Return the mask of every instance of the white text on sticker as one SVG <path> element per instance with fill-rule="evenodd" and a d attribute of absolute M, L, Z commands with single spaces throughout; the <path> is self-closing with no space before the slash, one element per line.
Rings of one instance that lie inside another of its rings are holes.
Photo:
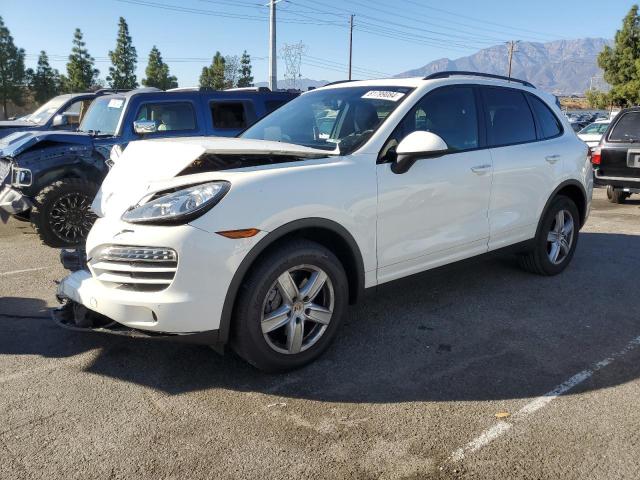
<path fill-rule="evenodd" d="M 111 99 L 108 104 L 108 108 L 117 108 L 115 109 L 121 108 L 124 102 L 124 100 L 120 99 Z"/>
<path fill-rule="evenodd" d="M 372 90 L 364 94 L 361 98 L 377 99 L 382 100 L 386 100 L 396 102 L 402 98 L 405 94 L 401 92 L 389 91 L 376 90 Z"/>

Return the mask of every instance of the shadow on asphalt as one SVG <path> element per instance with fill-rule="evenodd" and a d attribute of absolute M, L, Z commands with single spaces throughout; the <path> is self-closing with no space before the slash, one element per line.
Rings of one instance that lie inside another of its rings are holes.
<path fill-rule="evenodd" d="M 123 338 L 61 330 L 46 318 L 46 307 L 37 299 L 0 298 L 0 355 L 36 355 L 55 358 L 69 357 L 94 348 L 103 349 L 87 372 L 151 387 L 170 394 L 211 389 L 259 392 L 285 397 L 342 402 L 478 401 L 523 398 L 540 395 L 585 368 L 619 350 L 640 334 L 640 296 L 633 292 L 640 269 L 640 236 L 583 233 L 572 265 L 559 277 L 539 277 L 519 270 L 513 257 L 488 258 L 422 274 L 378 288 L 350 312 L 336 342 L 321 359 L 301 370 L 284 375 L 264 375 L 229 353 L 222 357 L 204 347 Z M 598 389 L 629 381 L 640 375 L 640 362 L 624 362 L 625 371 L 598 382 Z M 39 318 L 16 318 L 5 314 L 10 311 Z"/>

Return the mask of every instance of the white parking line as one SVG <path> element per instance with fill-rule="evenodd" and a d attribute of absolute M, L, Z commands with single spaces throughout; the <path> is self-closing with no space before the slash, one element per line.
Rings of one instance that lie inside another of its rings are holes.
<path fill-rule="evenodd" d="M 582 371 L 574 375 L 566 381 L 559 385 L 549 392 L 535 399 L 523 407 L 512 416 L 509 421 L 500 421 L 466 444 L 453 452 L 448 459 L 449 462 L 458 462 L 462 460 L 469 454 L 477 451 L 486 446 L 509 431 L 515 424 L 524 420 L 537 411 L 543 408 L 560 396 L 574 388 L 588 379 L 596 372 L 606 367 L 618 359 L 626 355 L 640 346 L 640 335 L 629 342 L 623 349 L 596 363 L 590 368 Z"/>
<path fill-rule="evenodd" d="M 37 267 L 35 268 L 31 268 L 27 269 L 17 270 L 6 272 L 4 272 L 0 273 L 0 277 L 8 276 L 22 273 L 38 271 L 50 269 L 53 267 Z"/>

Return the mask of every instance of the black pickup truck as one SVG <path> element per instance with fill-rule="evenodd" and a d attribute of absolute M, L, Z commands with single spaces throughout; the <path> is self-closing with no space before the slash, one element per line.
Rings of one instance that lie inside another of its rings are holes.
<path fill-rule="evenodd" d="M 632 107 L 621 111 L 611 123 L 602 138 L 599 145 L 592 150 L 592 160 L 596 185 L 607 186 L 607 198 L 613 203 L 623 203 L 630 195 L 640 193 L 640 107 Z"/>

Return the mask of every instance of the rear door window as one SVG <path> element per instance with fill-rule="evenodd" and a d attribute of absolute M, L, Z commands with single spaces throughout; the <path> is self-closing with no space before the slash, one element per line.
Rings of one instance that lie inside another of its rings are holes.
<path fill-rule="evenodd" d="M 609 141 L 616 142 L 636 142 L 640 141 L 640 112 L 628 112 L 630 113 L 623 114 L 614 127 L 609 135 Z"/>
<path fill-rule="evenodd" d="M 534 95 L 528 94 L 532 106 L 539 124 L 543 140 L 555 137 L 562 133 L 561 123 L 556 116 L 544 102 Z"/>
<path fill-rule="evenodd" d="M 247 127 L 247 115 L 245 105 L 241 102 L 211 102 L 211 111 L 213 122 L 214 129 L 243 129 Z"/>
<path fill-rule="evenodd" d="M 177 131 L 194 130 L 196 126 L 195 112 L 193 106 L 187 102 L 160 102 L 156 103 L 148 103 L 141 105 L 136 117 L 136 121 L 152 121 L 156 123 L 157 132 L 170 131 Z"/>
<path fill-rule="evenodd" d="M 518 90 L 498 87 L 482 88 L 485 111 L 485 123 L 487 131 L 487 139 L 489 147 L 497 147 L 535 141 L 537 137 L 533 116 L 528 104 L 522 92 Z"/>

